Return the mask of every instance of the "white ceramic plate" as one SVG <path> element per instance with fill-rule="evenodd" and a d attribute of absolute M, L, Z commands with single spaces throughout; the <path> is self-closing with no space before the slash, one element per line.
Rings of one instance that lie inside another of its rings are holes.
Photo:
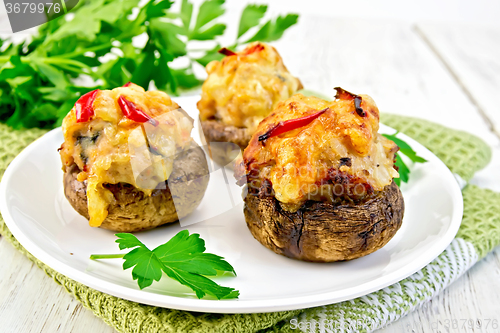
<path fill-rule="evenodd" d="M 238 277 L 223 276 L 215 279 L 220 284 L 240 290 L 240 298 L 236 300 L 197 299 L 189 289 L 166 277 L 141 291 L 132 279 L 130 270 L 122 271 L 122 259 L 91 261 L 88 256 L 95 253 L 119 253 L 113 232 L 89 227 L 87 220 L 74 211 L 63 195 L 61 163 L 57 149 L 63 141 L 61 130 L 56 128 L 27 147 L 8 167 L 0 186 L 0 206 L 2 215 L 12 233 L 27 250 L 50 267 L 75 280 L 100 291 L 136 302 L 176 309 L 220 313 L 241 313 L 266 312 L 304 308 L 338 302 L 364 295 L 392 284 L 416 272 L 440 254 L 453 239 L 460 225 L 463 209 L 461 191 L 451 172 L 438 158 L 420 144 L 405 136 L 401 135 L 429 163 L 413 165 L 410 183 L 402 186 L 406 209 L 402 226 L 394 238 L 383 248 L 368 256 L 351 261 L 325 264 L 302 262 L 275 254 L 256 241 L 247 229 L 244 219 L 240 188 L 234 185 L 229 170 L 219 169 L 212 173 L 209 187 L 202 203 L 191 217 L 179 223 L 136 234 L 148 247 L 153 248 L 165 242 L 183 228 L 199 234 L 206 241 L 207 251 L 223 256 L 236 270 Z M 196 97 L 176 99 L 188 112 L 196 114 Z M 382 126 L 381 132 L 394 133 L 391 129 Z M 198 130 L 193 131 L 195 139 L 199 141 Z"/>

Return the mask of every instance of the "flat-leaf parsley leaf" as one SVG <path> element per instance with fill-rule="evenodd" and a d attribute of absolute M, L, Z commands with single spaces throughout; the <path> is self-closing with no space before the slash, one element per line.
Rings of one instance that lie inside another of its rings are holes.
<path fill-rule="evenodd" d="M 238 298 L 240 292 L 233 288 L 220 286 L 206 276 L 215 276 L 220 272 L 228 272 L 236 275 L 234 268 L 220 256 L 203 252 L 206 250 L 204 241 L 199 234 L 190 234 L 186 229 L 178 233 L 166 243 L 151 250 L 133 235 L 129 233 L 119 233 L 115 235 L 119 238 L 114 242 L 119 244 L 119 249 L 133 249 L 125 255 L 91 255 L 90 259 L 100 259 L 121 258 L 125 260 L 122 266 L 124 270 L 132 268 L 132 276 L 138 283 L 140 289 L 148 287 L 155 281 L 159 281 L 164 273 L 171 278 L 192 289 L 198 298 L 202 298 L 207 294 L 220 299 Z"/>

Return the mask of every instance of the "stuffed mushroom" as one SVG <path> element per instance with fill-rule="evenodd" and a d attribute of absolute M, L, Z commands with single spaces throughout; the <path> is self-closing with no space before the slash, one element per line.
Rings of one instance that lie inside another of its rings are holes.
<path fill-rule="evenodd" d="M 354 259 L 369 254 L 383 247 L 395 234 L 402 224 L 404 205 L 402 194 L 392 179 L 399 176 L 394 164 L 397 145 L 378 133 L 379 123 L 379 112 L 374 102 L 369 96 L 352 94 L 337 87 L 336 100 L 332 102 L 298 94 L 283 102 L 279 103 L 273 113 L 260 123 L 237 167 L 236 174 L 240 185 L 247 184 L 244 211 L 246 222 L 252 234 L 260 243 L 279 254 L 306 261 L 329 262 Z"/>
<path fill-rule="evenodd" d="M 241 52 L 233 52 L 227 49 L 219 51 L 227 56 L 220 61 L 212 61 L 206 67 L 208 77 L 202 87 L 201 99 L 197 104 L 200 114 L 202 129 L 213 159 L 220 164 L 225 165 L 234 160 L 238 153 L 247 146 L 260 121 L 270 114 L 278 102 L 285 100 L 302 88 L 300 80 L 290 74 L 275 48 L 264 43 L 256 42 L 251 44 Z"/>
<path fill-rule="evenodd" d="M 167 223 L 174 222 L 192 212 L 201 202 L 208 184 L 209 172 L 204 152 L 192 139 L 190 135 L 194 122 L 167 94 L 157 91 L 147 91 L 134 84 L 128 84 L 123 87 L 107 90 L 95 90 L 81 97 L 62 122 L 64 142 L 59 150 L 64 170 L 64 193 L 75 210 L 89 220 L 90 226 L 125 232 L 132 232 L 149 229 Z"/>

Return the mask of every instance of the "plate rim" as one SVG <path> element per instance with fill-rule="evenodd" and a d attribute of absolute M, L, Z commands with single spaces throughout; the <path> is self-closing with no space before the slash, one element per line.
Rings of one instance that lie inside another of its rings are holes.
<path fill-rule="evenodd" d="M 242 313 L 256 313 L 295 310 L 341 302 L 359 297 L 387 287 L 406 278 L 420 270 L 441 254 L 453 240 L 460 226 L 463 215 L 463 199 L 460 187 L 449 168 L 433 153 L 424 146 L 403 133 L 397 135 L 412 146 L 417 145 L 429 153 L 448 171 L 447 175 L 452 181 L 450 186 L 455 189 L 449 192 L 453 206 L 448 229 L 440 238 L 439 247 L 431 253 L 439 253 L 436 255 L 419 256 L 417 260 L 418 264 L 412 265 L 410 270 L 405 266 L 377 279 L 378 283 L 370 288 L 359 288 L 363 286 L 372 284 L 373 280 L 351 287 L 326 293 L 285 298 L 258 300 L 222 300 L 200 299 L 157 294 L 128 287 L 100 279 L 94 276 L 85 274 L 53 257 L 29 238 L 17 225 L 10 213 L 6 196 L 9 182 L 17 167 L 43 140 L 47 140 L 51 137 L 60 134 L 60 127 L 46 133 L 26 147 L 7 167 L 0 183 L 0 210 L 8 228 L 21 245 L 36 258 L 57 272 L 90 288 L 124 299 L 150 305 L 188 311 L 231 314 Z M 396 130 L 388 126 L 380 124 L 387 129 L 396 132 Z M 406 272 L 401 274 L 402 269 Z"/>

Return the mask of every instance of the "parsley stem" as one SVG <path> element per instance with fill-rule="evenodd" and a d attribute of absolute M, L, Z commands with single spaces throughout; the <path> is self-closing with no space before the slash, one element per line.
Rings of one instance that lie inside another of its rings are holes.
<path fill-rule="evenodd" d="M 70 70 L 74 72 L 81 72 L 81 69 L 85 69 L 91 72 L 91 68 L 87 65 L 79 61 L 74 60 L 70 59 L 61 58 L 60 56 L 48 57 L 37 57 L 29 55 L 20 57 L 20 61 L 23 63 L 29 63 L 36 59 L 36 61 L 42 62 L 53 65 L 62 67 L 65 69 Z M 11 56 L 0 56 L 0 63 L 5 63 L 9 61 Z"/>
<path fill-rule="evenodd" d="M 109 48 L 113 47 L 113 41 L 120 41 L 137 36 L 139 35 L 137 34 L 123 34 L 113 38 L 112 41 L 91 47 L 86 48 L 82 50 L 64 54 L 58 55 L 59 58 L 72 58 L 83 55 L 84 54 L 88 52 L 92 52 L 99 51 L 103 49 Z"/>
<path fill-rule="evenodd" d="M 63 54 L 58 56 L 58 57 L 63 58 L 73 58 L 84 54 L 88 52 L 92 52 L 101 50 L 113 46 L 111 42 L 107 43 L 106 43 L 92 47 L 87 48 L 80 51 L 77 51 L 70 53 Z"/>
<path fill-rule="evenodd" d="M 190 52 L 206 52 L 210 51 L 210 49 L 204 48 L 194 48 L 192 49 L 187 49 L 188 54 Z"/>
<path fill-rule="evenodd" d="M 44 62 L 44 63 L 56 65 L 61 64 L 66 64 L 69 66 L 73 66 L 77 68 L 85 68 L 90 70 L 89 66 L 79 61 L 68 59 L 61 58 L 57 56 L 58 57 L 52 57 L 40 58 L 40 60 Z"/>
<path fill-rule="evenodd" d="M 91 256 L 90 254 L 90 259 L 94 260 L 99 259 L 116 259 L 123 258 L 125 254 L 92 254 Z"/>
<path fill-rule="evenodd" d="M 56 66 L 67 71 L 79 74 L 84 73 L 82 69 L 78 68 L 71 67 L 71 65 L 67 65 L 62 63 L 58 63 L 53 65 Z"/>

